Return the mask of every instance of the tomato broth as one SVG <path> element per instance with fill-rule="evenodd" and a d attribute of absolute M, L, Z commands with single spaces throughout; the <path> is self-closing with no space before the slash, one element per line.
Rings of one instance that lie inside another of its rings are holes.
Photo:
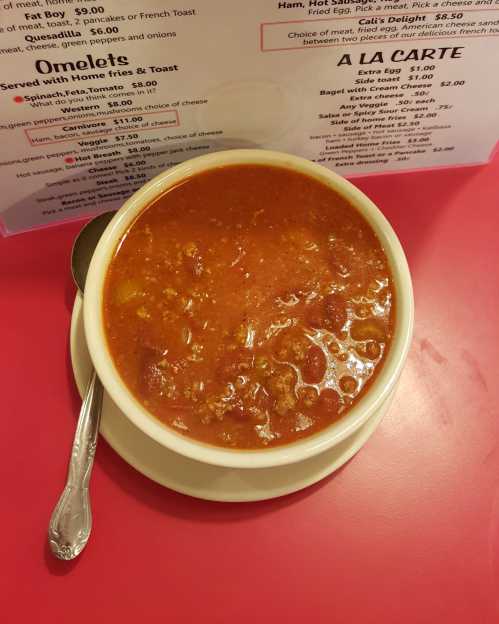
<path fill-rule="evenodd" d="M 237 449 L 259 449 L 290 443 L 319 431 L 341 418 L 366 392 L 386 358 L 394 326 L 394 286 L 386 256 L 371 226 L 344 198 L 318 180 L 286 168 L 260 165 L 236 165 L 216 168 L 191 177 L 166 192 L 142 211 L 120 241 L 106 275 L 103 300 L 103 318 L 109 349 L 121 378 L 140 403 L 155 417 L 179 433 L 210 444 Z"/>

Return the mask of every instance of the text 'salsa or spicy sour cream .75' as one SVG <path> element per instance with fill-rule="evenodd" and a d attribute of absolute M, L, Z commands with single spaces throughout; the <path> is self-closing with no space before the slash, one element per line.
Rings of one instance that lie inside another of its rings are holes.
<path fill-rule="evenodd" d="M 385 255 L 374 232 L 362 216 L 340 196 L 319 181 L 289 169 L 262 165 L 238 165 L 216 168 L 187 179 L 157 199 L 141 213 L 122 238 L 109 267 L 104 290 L 104 322 L 109 348 L 117 369 L 128 388 L 151 414 L 181 434 L 215 445 L 239 449 L 257 449 L 290 443 L 320 430 L 339 419 L 365 393 L 383 362 L 390 344 L 394 320 L 394 298 L 392 278 Z"/>

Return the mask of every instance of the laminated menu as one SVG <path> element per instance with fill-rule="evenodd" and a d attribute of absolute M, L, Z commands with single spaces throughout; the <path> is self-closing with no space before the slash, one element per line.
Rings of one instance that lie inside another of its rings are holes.
<path fill-rule="evenodd" d="M 498 79 L 499 53 L 499 0 L 306 0 L 295 2 L 276 0 L 192 0 L 188 2 L 109 0 L 0 0 L 0 181 L 1 185 L 0 226 L 5 235 L 117 208 L 139 187 L 164 169 L 192 157 L 220 149 L 261 147 L 299 154 L 347 176 L 488 162 L 499 135 Z"/>

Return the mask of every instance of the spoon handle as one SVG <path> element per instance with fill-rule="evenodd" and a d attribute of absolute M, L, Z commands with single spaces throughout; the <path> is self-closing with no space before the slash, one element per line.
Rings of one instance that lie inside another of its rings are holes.
<path fill-rule="evenodd" d="M 81 408 L 70 460 L 66 485 L 54 510 L 49 524 L 48 537 L 51 550 L 58 559 L 69 560 L 77 557 L 87 543 L 91 531 L 92 521 L 89 493 L 89 482 L 97 443 L 103 395 L 103 387 L 94 370 L 89 382 Z"/>

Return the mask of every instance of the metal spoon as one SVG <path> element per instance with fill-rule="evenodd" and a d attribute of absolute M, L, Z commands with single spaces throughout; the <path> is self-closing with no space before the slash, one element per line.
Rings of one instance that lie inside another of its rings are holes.
<path fill-rule="evenodd" d="M 89 483 L 97 442 L 102 404 L 103 390 L 101 382 L 93 371 L 85 393 L 74 438 L 66 485 L 52 514 L 49 525 L 48 538 L 52 553 L 59 559 L 70 560 L 78 556 L 85 546 L 90 536 L 92 521 L 89 493 Z M 94 250 L 104 230 L 116 212 L 107 212 L 97 217 L 85 225 L 74 242 L 71 259 L 71 269 L 73 278 L 79 290 L 83 293 L 88 269 Z"/>

